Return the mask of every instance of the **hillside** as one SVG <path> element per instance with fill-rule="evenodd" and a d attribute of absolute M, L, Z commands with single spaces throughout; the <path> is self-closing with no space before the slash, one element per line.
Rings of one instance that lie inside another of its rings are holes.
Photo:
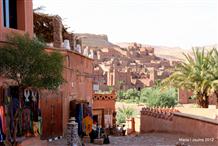
<path fill-rule="evenodd" d="M 81 33 L 77 33 L 74 35 L 80 38 L 81 38 L 83 46 L 88 46 L 92 48 L 112 48 L 117 47 L 119 46 L 112 44 L 114 43 L 109 42 L 108 39 L 107 35 L 102 34 L 96 35 L 98 34 Z"/>

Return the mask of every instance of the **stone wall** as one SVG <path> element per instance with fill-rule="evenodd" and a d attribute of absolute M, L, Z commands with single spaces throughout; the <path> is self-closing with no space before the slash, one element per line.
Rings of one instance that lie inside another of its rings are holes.
<path fill-rule="evenodd" d="M 156 132 L 163 132 L 178 133 L 200 138 L 211 138 L 218 139 L 218 121 L 213 120 L 208 118 L 204 118 L 199 116 L 197 116 L 181 113 L 174 109 L 169 109 L 149 108 L 143 108 L 141 112 L 141 121 L 140 132 L 142 133 L 155 131 Z"/>

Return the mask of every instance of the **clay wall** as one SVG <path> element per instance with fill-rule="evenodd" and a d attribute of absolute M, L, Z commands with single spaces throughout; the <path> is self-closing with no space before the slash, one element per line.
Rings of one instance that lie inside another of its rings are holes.
<path fill-rule="evenodd" d="M 9 28 L 4 27 L 3 23 L 3 19 L 2 10 L 3 12 L 2 0 L 0 0 L 0 34 L 0 41 L 5 41 L 8 34 L 13 33 L 18 33 L 20 34 L 29 33 L 30 36 L 33 36 L 33 11 L 32 0 L 16 0 L 17 2 L 17 29 Z"/>
<path fill-rule="evenodd" d="M 209 138 L 207 137 L 218 139 L 218 122 L 214 120 L 207 118 L 203 118 L 203 117 L 180 113 L 178 111 L 171 109 L 160 109 L 156 108 L 154 109 L 147 108 L 143 108 L 141 112 L 141 122 L 140 131 L 141 133 L 150 132 L 161 132 L 178 133 L 199 138 Z"/>
<path fill-rule="evenodd" d="M 63 76 L 65 80 L 65 83 L 60 87 L 60 91 L 64 94 L 62 94 L 63 102 L 63 130 L 65 131 L 69 117 L 70 101 L 74 100 L 76 101 L 87 102 L 91 103 L 93 91 L 93 79 L 92 81 L 93 73 L 93 60 L 87 57 L 73 51 L 62 49 L 47 48 L 46 50 L 49 51 L 57 51 L 61 52 L 64 56 L 65 57 L 64 66 Z"/>

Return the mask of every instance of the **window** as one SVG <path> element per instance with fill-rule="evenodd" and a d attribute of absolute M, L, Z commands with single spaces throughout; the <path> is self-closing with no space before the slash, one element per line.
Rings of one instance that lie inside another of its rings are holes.
<path fill-rule="evenodd" d="M 17 29 L 17 0 L 3 0 L 3 21 L 4 27 Z"/>

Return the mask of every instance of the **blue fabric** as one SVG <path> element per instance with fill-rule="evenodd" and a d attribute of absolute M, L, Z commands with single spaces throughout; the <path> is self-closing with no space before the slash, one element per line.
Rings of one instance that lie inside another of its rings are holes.
<path fill-rule="evenodd" d="M 0 142 L 3 142 L 4 139 L 3 136 L 2 123 L 2 119 L 0 115 Z"/>

